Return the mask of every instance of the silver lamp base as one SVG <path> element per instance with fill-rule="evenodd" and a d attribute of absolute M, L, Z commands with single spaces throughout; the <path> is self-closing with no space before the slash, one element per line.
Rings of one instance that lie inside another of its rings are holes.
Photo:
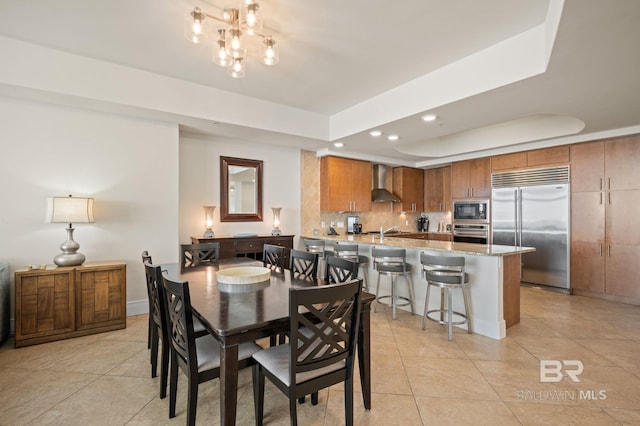
<path fill-rule="evenodd" d="M 82 264 L 85 260 L 85 255 L 76 251 L 80 248 L 78 243 L 73 240 L 73 234 L 74 228 L 70 227 L 66 228 L 67 234 L 67 240 L 59 246 L 63 252 L 54 257 L 54 263 L 59 266 L 77 266 Z"/>
<path fill-rule="evenodd" d="M 271 233 L 272 236 L 280 236 L 281 234 L 281 230 L 278 228 L 274 229 L 273 229 Z"/>
<path fill-rule="evenodd" d="M 204 233 L 203 236 L 205 238 L 206 238 L 210 239 L 215 238 L 215 234 L 213 230 L 211 228 L 207 228 Z"/>

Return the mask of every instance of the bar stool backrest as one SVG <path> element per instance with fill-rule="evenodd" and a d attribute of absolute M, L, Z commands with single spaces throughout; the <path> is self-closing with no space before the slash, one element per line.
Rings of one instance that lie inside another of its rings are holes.
<path fill-rule="evenodd" d="M 461 284 L 465 279 L 465 258 L 457 256 L 434 256 L 421 253 L 420 259 L 423 267 L 423 273 L 425 278 L 428 279 L 432 278 L 434 281 L 438 281 L 437 277 L 462 277 Z"/>
<path fill-rule="evenodd" d="M 396 249 L 373 247 L 372 249 L 373 265 L 376 270 L 392 267 L 393 268 L 402 268 L 403 272 L 406 272 L 406 249 Z"/>
<path fill-rule="evenodd" d="M 334 250 L 336 257 L 354 260 L 354 261 L 358 262 L 359 258 L 358 245 L 356 244 L 352 244 L 336 243 L 334 246 Z"/>
<path fill-rule="evenodd" d="M 324 254 L 325 244 L 326 246 L 325 240 L 305 239 L 304 238 L 303 242 L 307 251 L 313 253 L 317 253 Z"/>

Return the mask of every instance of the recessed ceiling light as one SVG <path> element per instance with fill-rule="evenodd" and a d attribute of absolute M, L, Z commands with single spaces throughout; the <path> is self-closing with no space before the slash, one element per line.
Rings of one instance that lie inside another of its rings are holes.
<path fill-rule="evenodd" d="M 434 114 L 427 114 L 423 116 L 422 115 L 422 120 L 426 122 L 431 122 L 436 120 L 437 116 Z"/>
<path fill-rule="evenodd" d="M 395 141 L 399 139 L 399 136 L 394 134 L 390 135 L 388 137 L 389 142 L 390 141 Z"/>
<path fill-rule="evenodd" d="M 370 135 L 373 137 L 378 137 L 383 133 L 379 130 L 372 130 L 371 132 L 370 130 Z"/>
<path fill-rule="evenodd" d="M 333 144 L 334 146 L 339 148 L 344 146 L 345 145 L 341 142 L 336 142 Z"/>

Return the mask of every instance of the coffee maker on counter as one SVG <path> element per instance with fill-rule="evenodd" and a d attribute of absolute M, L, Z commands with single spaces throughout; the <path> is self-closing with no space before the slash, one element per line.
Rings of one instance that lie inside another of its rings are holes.
<path fill-rule="evenodd" d="M 362 232 L 362 224 L 359 223 L 359 217 L 357 216 L 347 216 L 347 233 L 350 234 L 361 234 Z"/>
<path fill-rule="evenodd" d="M 420 232 L 426 232 L 428 231 L 429 223 L 429 219 L 425 216 L 421 216 L 417 221 L 417 231 Z"/>

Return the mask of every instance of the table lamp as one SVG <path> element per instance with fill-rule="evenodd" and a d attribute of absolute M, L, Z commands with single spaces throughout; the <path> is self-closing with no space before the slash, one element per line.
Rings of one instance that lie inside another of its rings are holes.
<path fill-rule="evenodd" d="M 52 223 L 69 223 L 67 230 L 67 240 L 60 245 L 62 252 L 54 257 L 54 263 L 59 266 L 74 266 L 81 265 L 85 260 L 85 256 L 81 253 L 76 252 L 80 246 L 73 238 L 73 230 L 72 223 L 94 223 L 93 209 L 94 199 L 90 198 L 72 197 L 70 194 L 69 197 L 53 197 L 48 199 L 46 221 Z"/>
<path fill-rule="evenodd" d="M 205 216 L 205 231 L 203 235 L 204 238 L 215 238 L 215 234 L 212 228 L 213 224 L 213 219 L 215 208 L 215 206 L 204 206 Z"/>
<path fill-rule="evenodd" d="M 280 214 L 281 208 L 279 207 L 274 207 L 272 208 L 273 214 L 273 229 L 271 234 L 274 236 L 278 236 L 281 235 L 280 224 Z"/>

